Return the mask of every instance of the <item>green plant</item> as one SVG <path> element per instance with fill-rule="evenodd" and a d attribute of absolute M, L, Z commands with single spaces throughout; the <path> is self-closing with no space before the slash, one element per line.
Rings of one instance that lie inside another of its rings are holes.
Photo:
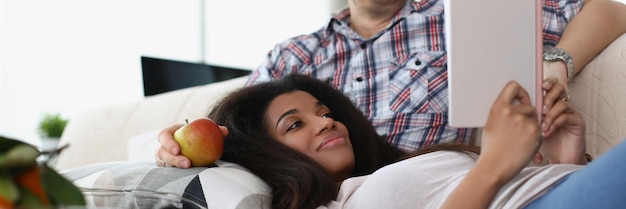
<path fill-rule="evenodd" d="M 41 137 L 52 138 L 60 138 L 67 124 L 68 120 L 61 117 L 62 116 L 58 113 L 53 113 L 55 114 L 45 114 L 40 121 L 37 128 L 38 132 Z"/>
<path fill-rule="evenodd" d="M 85 206 L 86 203 L 82 193 L 74 184 L 45 163 L 40 163 L 36 159 L 42 154 L 37 148 L 29 144 L 10 138 L 0 136 L 0 208 L 39 208 L 44 209 L 67 208 L 66 206 Z"/>

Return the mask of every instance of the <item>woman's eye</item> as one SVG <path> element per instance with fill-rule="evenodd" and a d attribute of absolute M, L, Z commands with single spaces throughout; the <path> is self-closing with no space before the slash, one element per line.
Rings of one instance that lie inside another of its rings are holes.
<path fill-rule="evenodd" d="M 325 113 L 327 114 L 323 114 L 322 117 L 327 118 L 334 118 L 334 115 L 331 113 Z"/>
<path fill-rule="evenodd" d="M 292 130 L 301 126 L 302 124 L 302 122 L 298 121 L 295 122 L 288 127 L 287 130 L 288 131 Z"/>

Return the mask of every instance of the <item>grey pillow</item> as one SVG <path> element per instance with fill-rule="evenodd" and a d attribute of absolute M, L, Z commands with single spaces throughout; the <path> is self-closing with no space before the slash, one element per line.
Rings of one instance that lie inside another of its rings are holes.
<path fill-rule="evenodd" d="M 217 161 L 215 167 L 206 167 L 185 169 L 157 167 L 154 163 L 146 162 L 117 162 L 93 164 L 60 172 L 82 190 L 89 205 L 112 208 L 198 208 L 235 209 L 270 208 L 271 196 L 271 190 L 267 184 L 244 168 L 239 165 L 222 161 Z"/>

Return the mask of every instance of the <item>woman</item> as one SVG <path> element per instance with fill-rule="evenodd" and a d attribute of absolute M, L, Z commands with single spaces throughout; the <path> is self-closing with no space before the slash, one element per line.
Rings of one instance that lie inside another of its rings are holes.
<path fill-rule="evenodd" d="M 529 205 L 537 207 L 551 203 L 562 203 L 570 189 L 559 189 L 580 186 L 580 182 L 605 173 L 607 166 L 598 166 L 585 169 L 578 165 L 559 165 L 540 167 L 524 168 L 538 151 L 542 136 L 545 143 L 541 146 L 542 157 L 552 162 L 585 164 L 584 151 L 584 122 L 561 98 L 564 93 L 564 88 L 556 83 L 556 79 L 547 79 L 544 88 L 546 92 L 543 125 L 538 124 L 535 111 L 525 90 L 516 83 L 509 82 L 495 102 L 483 132 L 482 153 L 478 156 L 478 148 L 460 144 L 439 145 L 419 150 L 415 153 L 406 154 L 389 145 L 378 136 L 372 126 L 343 94 L 322 82 L 303 76 L 293 75 L 277 81 L 240 89 L 226 97 L 214 108 L 209 117 L 228 128 L 225 140 L 225 149 L 221 159 L 239 164 L 249 169 L 272 187 L 272 208 L 429 208 L 433 207 L 452 208 L 481 208 L 494 207 L 517 208 Z M 620 169 L 611 181 L 616 183 L 603 188 L 612 192 L 614 187 L 626 187 L 624 182 L 615 181 L 626 172 Z M 624 156 L 599 161 L 604 163 Z M 560 198 L 543 198 L 560 195 L 566 195 Z M 513 105 L 513 100 L 519 100 L 521 104 Z"/>

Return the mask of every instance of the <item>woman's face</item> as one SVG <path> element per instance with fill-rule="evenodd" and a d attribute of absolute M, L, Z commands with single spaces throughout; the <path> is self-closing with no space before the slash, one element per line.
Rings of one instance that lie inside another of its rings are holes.
<path fill-rule="evenodd" d="M 348 178 L 351 174 L 355 163 L 353 151 L 346 126 L 340 122 L 334 120 L 332 114 L 329 109 L 309 93 L 302 91 L 296 91 L 280 95 L 271 102 L 266 113 L 268 124 L 269 135 L 276 140 L 310 157 L 328 171 L 337 182 Z"/>

